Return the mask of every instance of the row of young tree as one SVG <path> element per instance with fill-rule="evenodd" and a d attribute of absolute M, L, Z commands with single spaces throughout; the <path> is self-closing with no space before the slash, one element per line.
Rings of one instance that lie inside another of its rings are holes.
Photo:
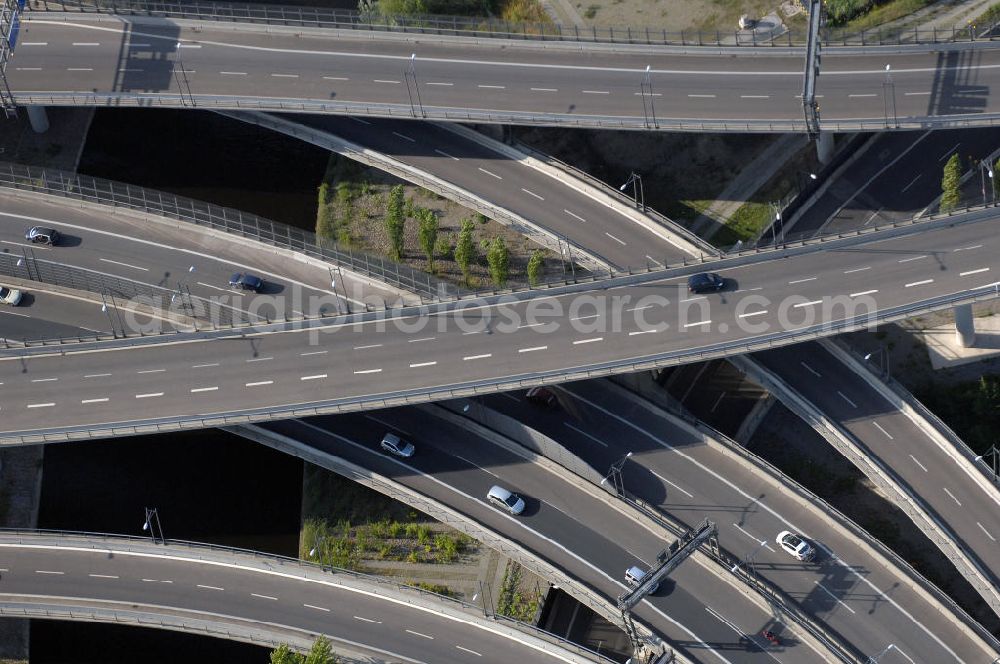
<path fill-rule="evenodd" d="M 962 161 L 958 153 L 951 156 L 944 168 L 942 180 L 942 193 L 939 207 L 941 212 L 947 212 L 955 210 L 961 205 Z M 998 179 L 1000 175 L 1000 158 L 993 165 L 978 164 L 989 169 L 990 175 L 991 200 L 996 200 L 1000 195 L 1000 183 Z M 986 195 L 985 189 L 982 194 Z"/>
<path fill-rule="evenodd" d="M 333 653 L 330 642 L 321 635 L 315 642 L 308 653 L 304 654 L 293 651 L 287 644 L 282 644 L 270 653 L 270 664 L 338 664 L 341 660 Z"/>

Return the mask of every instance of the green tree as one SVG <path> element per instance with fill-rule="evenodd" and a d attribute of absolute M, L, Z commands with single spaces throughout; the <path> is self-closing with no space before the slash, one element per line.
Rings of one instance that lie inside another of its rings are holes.
<path fill-rule="evenodd" d="M 302 655 L 291 650 L 289 646 L 285 644 L 281 644 L 278 648 L 272 651 L 270 655 L 270 664 L 303 664 L 305 659 Z"/>
<path fill-rule="evenodd" d="M 504 240 L 501 236 L 496 236 L 490 241 L 487 253 L 487 260 L 491 277 L 495 285 L 502 288 L 506 285 L 509 275 L 509 251 Z"/>
<path fill-rule="evenodd" d="M 334 656 L 330 642 L 325 637 L 320 636 L 314 643 L 310 651 L 304 659 L 304 664 L 336 664 L 338 658 Z"/>
<path fill-rule="evenodd" d="M 434 252 L 437 239 L 439 225 L 437 216 L 434 211 L 426 208 L 421 208 L 418 213 L 419 227 L 419 241 L 424 252 L 427 257 L 429 271 L 434 271 Z"/>
<path fill-rule="evenodd" d="M 1000 158 L 994 164 L 992 169 L 993 175 L 991 179 L 994 197 L 994 200 L 1000 198 Z"/>
<path fill-rule="evenodd" d="M 527 274 L 530 285 L 537 286 L 541 281 L 544 270 L 544 260 L 545 256 L 544 251 L 540 249 L 536 249 L 532 254 L 527 265 Z"/>
<path fill-rule="evenodd" d="M 330 196 L 329 185 L 327 182 L 323 182 L 318 189 L 316 232 L 317 236 L 323 239 L 336 239 L 336 222 L 334 212 L 330 205 Z"/>
<path fill-rule="evenodd" d="M 460 231 L 454 252 L 456 261 L 463 274 L 467 287 L 469 283 L 471 263 L 475 260 L 476 254 L 476 250 L 473 238 L 474 222 L 472 219 L 465 219 L 462 222 Z"/>
<path fill-rule="evenodd" d="M 394 261 L 399 261 L 403 255 L 405 225 L 405 217 L 403 212 L 404 202 L 404 193 L 402 185 L 397 185 L 390 190 L 385 221 L 385 225 L 390 245 L 390 255 Z"/>
<path fill-rule="evenodd" d="M 942 183 L 942 193 L 940 205 L 940 211 L 945 212 L 953 210 L 958 207 L 961 196 L 960 190 L 961 182 L 961 163 L 959 155 L 956 153 L 949 159 L 944 168 Z"/>

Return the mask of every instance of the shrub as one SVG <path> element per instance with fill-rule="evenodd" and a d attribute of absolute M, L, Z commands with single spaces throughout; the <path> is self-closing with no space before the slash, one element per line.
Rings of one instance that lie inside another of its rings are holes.
<path fill-rule="evenodd" d="M 455 259 L 463 274 L 467 286 L 469 282 L 471 263 L 476 259 L 476 251 L 473 237 L 474 223 L 472 219 L 464 219 L 462 223 L 455 249 Z"/>
<path fill-rule="evenodd" d="M 942 195 L 940 205 L 941 212 L 951 211 L 958 207 L 961 197 L 961 161 L 959 156 L 956 152 L 948 161 L 945 166 L 942 181 Z"/>
<path fill-rule="evenodd" d="M 394 260 L 398 261 L 402 258 L 404 245 L 405 219 L 403 212 L 403 185 L 397 185 L 390 191 L 385 222 L 385 226 L 390 244 L 390 255 Z"/>
<path fill-rule="evenodd" d="M 501 236 L 496 236 L 489 244 L 487 255 L 487 259 L 491 278 L 496 286 L 501 288 L 505 286 L 509 277 L 509 251 L 506 246 L 506 244 Z"/>
<path fill-rule="evenodd" d="M 418 211 L 419 229 L 418 235 L 421 246 L 427 258 L 428 271 L 433 271 L 434 259 L 434 250 L 437 239 L 438 229 L 438 219 L 433 210 L 422 208 Z"/>
<path fill-rule="evenodd" d="M 532 253 L 527 266 L 527 274 L 530 286 L 536 286 L 541 282 L 544 271 L 544 253 L 541 249 L 537 249 Z"/>

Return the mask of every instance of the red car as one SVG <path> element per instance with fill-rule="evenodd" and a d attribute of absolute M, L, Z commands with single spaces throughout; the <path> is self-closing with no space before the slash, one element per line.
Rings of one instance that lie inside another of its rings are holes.
<path fill-rule="evenodd" d="M 535 404 L 549 409 L 553 409 L 557 407 L 558 403 L 556 396 L 550 389 L 543 387 L 533 387 L 527 391 L 526 396 L 527 400 Z"/>

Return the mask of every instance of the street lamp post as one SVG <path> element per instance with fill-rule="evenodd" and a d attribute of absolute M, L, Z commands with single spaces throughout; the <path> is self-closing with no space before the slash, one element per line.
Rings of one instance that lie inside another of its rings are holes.
<path fill-rule="evenodd" d="M 876 655 L 870 656 L 867 661 L 867 664 L 878 664 L 879 660 L 887 653 L 891 650 L 896 648 L 894 644 L 890 643 L 885 649 Z"/>
<path fill-rule="evenodd" d="M 654 105 L 654 97 L 651 76 L 651 66 L 647 66 L 640 84 L 645 124 L 647 128 L 655 128 L 657 124 Z M 648 108 L 647 110 L 647 95 L 649 99 Z"/>
<path fill-rule="evenodd" d="M 991 470 L 993 477 L 995 484 L 1000 476 L 1000 451 L 994 443 L 983 455 L 976 456 L 974 460 L 982 462 L 985 465 Z M 990 463 L 985 462 L 989 458 Z"/>
<path fill-rule="evenodd" d="M 880 374 L 884 376 L 887 379 L 891 378 L 891 371 L 889 361 L 888 350 L 884 344 L 880 344 L 878 350 L 869 353 L 864 356 L 864 361 L 868 362 L 872 357 L 877 355 L 879 359 L 879 364 Z"/>
<path fill-rule="evenodd" d="M 631 183 L 633 190 L 633 197 L 636 208 L 637 208 L 644 212 L 645 211 L 644 192 L 641 176 L 633 171 L 626 182 L 619 187 L 620 191 L 624 192 Z"/>
<path fill-rule="evenodd" d="M 735 574 L 742 565 L 748 574 L 754 573 L 753 565 L 756 554 L 764 547 L 768 546 L 767 540 L 760 540 L 757 547 L 732 567 L 730 571 Z"/>
<path fill-rule="evenodd" d="M 995 202 L 994 173 L 986 160 L 981 160 L 980 164 L 981 188 L 983 200 L 983 205 L 987 205 L 986 180 L 989 179 L 991 195 L 990 200 Z"/>
<path fill-rule="evenodd" d="M 145 520 L 141 530 L 149 533 L 154 545 L 159 538 L 160 544 L 165 544 L 165 539 L 159 517 L 158 512 L 156 508 L 145 508 Z"/>
<path fill-rule="evenodd" d="M 891 64 L 885 65 L 886 79 L 883 85 L 883 94 L 885 123 L 887 128 L 891 126 L 894 127 L 898 126 L 896 107 L 894 84 L 891 77 Z M 891 113 L 892 122 L 890 126 L 890 114 Z"/>
<path fill-rule="evenodd" d="M 418 107 L 420 117 L 425 117 L 420 96 L 419 87 L 416 76 L 415 69 L 415 60 L 416 56 L 414 52 L 410 57 L 408 69 L 404 71 L 404 75 L 411 109 L 411 113 L 413 117 L 418 117 L 417 111 Z M 413 84 L 413 88 L 411 91 L 410 82 L 412 78 Z M 414 103 L 414 95 L 416 98 L 416 103 Z"/>
<path fill-rule="evenodd" d="M 622 472 L 623 466 L 634 453 L 630 451 L 618 460 L 612 463 L 607 474 L 600 483 L 603 487 L 610 478 L 617 496 L 624 497 L 625 493 Z"/>

